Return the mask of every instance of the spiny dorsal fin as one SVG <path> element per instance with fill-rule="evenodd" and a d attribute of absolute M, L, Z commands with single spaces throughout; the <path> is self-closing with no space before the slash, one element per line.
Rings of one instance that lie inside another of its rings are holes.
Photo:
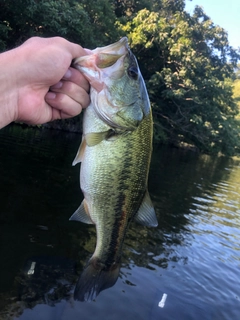
<path fill-rule="evenodd" d="M 79 207 L 73 214 L 69 219 L 69 220 L 73 220 L 82 222 L 88 224 L 93 224 L 93 222 L 90 217 L 87 205 L 85 199 L 84 199 Z"/>
<path fill-rule="evenodd" d="M 134 219 L 135 219 L 135 221 L 145 226 L 151 227 L 155 227 L 159 224 L 158 223 L 153 205 L 148 192 L 147 190 L 146 192 L 141 205 Z"/>
<path fill-rule="evenodd" d="M 86 141 L 84 137 L 83 136 L 81 144 L 79 148 L 76 156 L 72 164 L 73 166 L 82 161 L 86 146 Z"/>

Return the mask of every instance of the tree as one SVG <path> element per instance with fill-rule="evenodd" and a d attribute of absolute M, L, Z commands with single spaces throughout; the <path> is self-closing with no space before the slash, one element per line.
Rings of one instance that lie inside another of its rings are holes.
<path fill-rule="evenodd" d="M 240 62 L 235 69 L 234 79 L 240 79 Z"/>
<path fill-rule="evenodd" d="M 116 17 L 120 18 L 124 18 L 124 20 L 128 20 L 132 18 L 132 16 L 138 12 L 139 11 L 145 8 L 151 11 L 153 7 L 153 5 L 152 1 L 146 0 L 140 0 L 142 1 L 136 0 L 114 0 L 113 3 L 115 10 Z"/>
<path fill-rule="evenodd" d="M 240 149 L 239 131 L 237 99 L 233 98 L 233 80 L 238 78 L 237 64 L 240 57 L 239 53 L 229 45 L 227 35 L 224 29 L 214 24 L 201 7 L 196 7 L 192 16 L 184 11 L 185 0 L 80 0 L 19 0 L 17 7 L 14 1 L 0 0 L 0 50 L 8 49 L 20 44 L 28 38 L 35 35 L 42 36 L 62 36 L 85 47 L 93 48 L 111 43 L 119 39 L 120 35 L 128 35 L 131 46 L 138 59 L 142 73 L 147 85 L 154 114 L 154 137 L 156 142 L 163 142 L 178 145 L 182 143 L 194 144 L 203 152 L 219 152 L 232 155 Z"/>
<path fill-rule="evenodd" d="M 231 78 L 240 56 L 234 49 L 229 46 L 226 31 L 220 27 L 215 25 L 200 7 L 196 7 L 192 17 L 186 11 L 171 8 L 172 1 L 162 1 L 162 11 L 154 11 L 142 10 L 130 21 L 126 25 L 122 25 L 122 29 L 128 33 L 133 49 L 137 53 L 143 74 L 147 84 L 153 108 L 155 127 L 155 140 L 160 141 L 164 140 L 169 143 L 179 144 L 185 142 L 193 144 L 205 152 L 216 152 L 220 151 L 226 154 L 233 154 L 239 146 L 238 124 L 235 119 L 238 110 L 233 98 Z"/>
<path fill-rule="evenodd" d="M 0 50 L 10 49 L 20 44 L 32 36 L 40 36 L 49 37 L 58 35 L 89 48 L 115 41 L 118 36 L 117 30 L 113 27 L 116 19 L 114 9 L 109 0 L 89 1 L 85 0 L 81 1 L 71 0 L 19 0 L 17 4 L 13 1 L 1 0 L 0 5 Z"/>
<path fill-rule="evenodd" d="M 88 16 L 92 27 L 92 31 L 94 39 L 94 43 L 92 45 L 93 48 L 115 42 L 119 37 L 119 31 L 114 26 L 117 19 L 115 13 L 115 8 L 112 2 L 114 1 L 104 0 L 93 1 L 85 0 L 81 0 L 81 4 Z"/>
<path fill-rule="evenodd" d="M 237 117 L 239 120 L 240 116 L 240 78 L 238 78 L 234 80 L 233 85 L 233 96 L 237 104 L 238 108 L 238 115 Z"/>

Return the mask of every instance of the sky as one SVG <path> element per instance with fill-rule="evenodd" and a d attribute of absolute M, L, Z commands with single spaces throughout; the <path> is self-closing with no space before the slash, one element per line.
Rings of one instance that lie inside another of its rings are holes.
<path fill-rule="evenodd" d="M 186 5 L 185 10 L 192 14 L 194 9 L 196 5 L 203 7 L 204 11 L 211 19 L 215 25 L 218 25 L 226 30 L 228 34 L 228 38 L 230 45 L 237 49 L 240 45 L 240 0 L 195 0 L 189 1 L 191 0 L 185 0 Z"/>

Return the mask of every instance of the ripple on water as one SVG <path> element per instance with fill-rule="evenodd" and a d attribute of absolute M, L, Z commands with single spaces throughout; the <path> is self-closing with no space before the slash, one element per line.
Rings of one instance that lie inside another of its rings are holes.
<path fill-rule="evenodd" d="M 168 320 L 179 319 L 210 320 L 215 319 L 238 320 L 240 312 L 240 285 L 239 281 L 240 251 L 240 195 L 240 164 L 229 159 L 181 153 L 170 149 L 157 151 L 152 168 L 152 180 L 149 185 L 153 200 L 158 216 L 159 224 L 158 228 L 137 227 L 133 224 L 129 230 L 124 246 L 121 274 L 115 286 L 102 292 L 94 303 L 77 303 L 63 295 L 51 307 L 41 300 L 32 302 L 30 310 L 29 301 L 16 301 L 18 292 L 12 284 L 19 281 L 19 271 L 25 259 L 33 255 L 58 256 L 69 257 L 77 263 L 85 263 L 90 253 L 89 248 L 94 249 L 96 239 L 92 229 L 80 224 L 74 227 L 67 222 L 70 215 L 79 202 L 79 169 L 70 167 L 80 140 L 78 135 L 71 142 L 64 133 L 25 131 L 20 134 L 19 130 L 15 133 L 10 131 L 4 136 L 0 134 L 0 172 L 2 187 L 1 209 L 5 214 L 0 222 L 1 250 L 4 261 L 0 266 L 6 288 L 1 297 L 8 297 L 0 302 L 5 305 L 11 302 L 13 306 L 23 305 L 23 312 L 18 320 L 46 320 L 109 319 Z M 39 276 L 36 296 L 40 297 L 47 287 Z M 159 309 L 158 304 L 164 293 L 168 295 L 164 307 Z M 35 236 L 35 242 L 28 241 L 30 234 Z M 55 278 L 45 279 L 45 283 L 51 280 L 56 287 Z M 46 246 L 50 243 L 55 245 L 50 248 Z"/>

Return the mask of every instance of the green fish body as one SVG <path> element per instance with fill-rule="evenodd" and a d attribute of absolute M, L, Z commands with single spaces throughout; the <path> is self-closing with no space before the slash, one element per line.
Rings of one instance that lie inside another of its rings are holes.
<path fill-rule="evenodd" d="M 80 183 L 84 198 L 83 202 L 70 219 L 95 224 L 97 236 L 97 242 L 95 251 L 79 279 L 75 289 L 74 296 L 75 300 L 86 301 L 93 300 L 101 291 L 114 285 L 118 278 L 123 241 L 130 222 L 134 219 L 145 226 L 157 226 L 157 222 L 154 209 L 147 190 L 147 184 L 152 148 L 152 130 L 153 125 L 150 105 L 144 82 L 134 56 L 128 47 L 127 38 L 123 38 L 118 42 L 106 47 L 94 49 L 90 55 L 76 59 L 75 65 L 91 83 L 91 105 L 84 111 L 82 143 L 73 164 L 81 162 Z"/>

